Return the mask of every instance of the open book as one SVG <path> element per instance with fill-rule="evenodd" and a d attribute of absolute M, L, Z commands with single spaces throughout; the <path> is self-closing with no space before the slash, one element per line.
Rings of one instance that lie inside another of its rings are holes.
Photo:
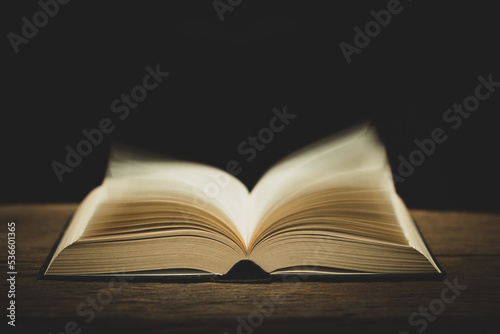
<path fill-rule="evenodd" d="M 265 173 L 250 193 L 238 179 L 222 170 L 201 164 L 173 160 L 115 147 L 112 151 L 107 174 L 102 184 L 86 197 L 74 215 L 53 254 L 44 274 L 53 276 L 112 275 L 119 272 L 138 276 L 225 275 L 240 261 L 254 263 L 270 275 L 306 273 L 310 275 L 425 274 L 441 273 L 401 199 L 396 194 L 385 149 L 372 126 L 363 124 L 309 146 L 282 160 Z"/>

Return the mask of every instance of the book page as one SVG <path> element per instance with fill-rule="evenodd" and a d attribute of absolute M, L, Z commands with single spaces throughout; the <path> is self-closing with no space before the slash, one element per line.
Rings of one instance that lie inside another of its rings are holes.
<path fill-rule="evenodd" d="M 111 157 L 109 162 L 107 175 L 103 184 L 110 186 L 114 189 L 111 197 L 118 199 L 120 192 L 120 188 L 128 192 L 131 187 L 138 187 L 137 197 L 158 197 L 179 198 L 194 206 L 213 208 L 218 214 L 223 215 L 221 219 L 240 235 L 243 240 L 249 239 L 246 233 L 247 208 L 249 199 L 249 192 L 243 183 L 233 176 L 226 172 L 217 168 L 197 163 L 173 160 L 160 155 L 152 154 L 119 144 L 115 144 L 112 149 Z"/>
<path fill-rule="evenodd" d="M 279 162 L 264 175 L 254 188 L 251 194 L 251 212 L 248 235 L 253 235 L 267 215 L 281 205 L 306 194 L 328 189 L 347 187 L 367 187 L 386 188 L 392 192 L 392 182 L 390 178 L 390 168 L 388 164 L 385 150 L 374 129 L 367 124 L 364 124 L 334 136 L 329 137 L 321 141 L 303 149 Z"/>

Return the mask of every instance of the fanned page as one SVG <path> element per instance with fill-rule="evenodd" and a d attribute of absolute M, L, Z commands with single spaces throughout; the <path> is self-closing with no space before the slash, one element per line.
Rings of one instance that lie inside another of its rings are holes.
<path fill-rule="evenodd" d="M 229 226 L 238 232 L 239 238 L 244 239 L 249 238 L 241 233 L 246 231 L 248 202 L 249 192 L 245 185 L 235 177 L 217 168 L 202 164 L 171 159 L 115 142 L 112 151 L 112 155 L 108 164 L 108 171 L 104 183 L 110 189 L 131 183 L 143 190 L 144 193 L 137 193 L 137 198 L 144 198 L 143 195 L 177 197 L 183 198 L 192 205 L 213 209 L 226 216 L 224 220 Z M 120 191 L 111 194 L 120 196 Z"/>
<path fill-rule="evenodd" d="M 250 254 L 249 258 L 271 273 L 302 272 L 325 274 L 380 273 L 434 273 L 440 271 L 427 250 L 404 205 L 395 192 L 385 150 L 374 129 L 365 124 L 319 142 L 296 153 L 279 163 L 264 175 L 251 193 L 251 215 L 248 229 Z"/>
<path fill-rule="evenodd" d="M 224 274 L 246 254 L 246 246 L 240 231 L 244 231 L 249 194 L 247 188 L 236 178 L 218 169 L 201 164 L 171 160 L 115 144 L 109 164 L 107 175 L 102 185 L 84 200 L 58 248 L 57 257 L 50 264 L 47 273 L 57 275 L 104 275 L 116 272 L 126 272 L 138 275 L 187 275 L 205 273 Z"/>

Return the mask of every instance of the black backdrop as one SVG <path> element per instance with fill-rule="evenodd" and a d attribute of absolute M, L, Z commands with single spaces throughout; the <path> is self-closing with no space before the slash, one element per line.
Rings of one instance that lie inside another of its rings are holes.
<path fill-rule="evenodd" d="M 498 211 L 499 164 L 498 160 L 500 87 L 494 92 L 454 131 L 443 118 L 446 110 L 475 92 L 479 75 L 500 81 L 498 15 L 490 2 L 444 2 L 403 0 L 389 23 L 347 62 L 339 45 L 342 41 L 354 46 L 355 27 L 361 28 L 374 19 L 370 11 L 387 9 L 388 1 L 357 2 L 353 1 L 311 2 L 234 0 L 221 20 L 211 1 L 113 1 L 106 2 L 74 1 L 59 6 L 59 11 L 15 52 L 9 33 L 21 35 L 24 15 L 30 22 L 41 7 L 34 1 L 4 3 L 2 14 L 2 58 L 1 141 L 2 149 L 0 202 L 51 202 L 79 201 L 103 180 L 110 139 L 117 137 L 161 151 L 171 156 L 210 164 L 225 169 L 227 161 L 238 160 L 243 170 L 238 176 L 250 189 L 266 169 L 285 155 L 310 142 L 366 119 L 375 123 L 386 145 L 392 166 L 397 171 L 400 155 L 406 159 L 417 147 L 414 141 L 429 138 L 434 128 L 443 128 L 447 137 L 404 182 L 397 182 L 397 191 L 409 206 L 423 208 Z M 74 148 L 83 139 L 82 130 L 95 129 L 103 118 L 110 118 L 115 128 L 81 163 L 59 181 L 50 164 L 54 161 L 64 163 L 66 144 Z M 273 108 L 284 110 L 297 116 L 249 163 L 238 151 L 239 144 L 269 125 Z M 171 73 L 122 121 L 111 109 L 111 103 L 142 83 L 148 65 L 154 69 L 158 63 L 161 71 Z"/>

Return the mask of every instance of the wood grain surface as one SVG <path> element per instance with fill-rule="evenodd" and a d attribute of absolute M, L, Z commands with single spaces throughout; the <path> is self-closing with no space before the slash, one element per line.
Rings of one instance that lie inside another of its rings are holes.
<path fill-rule="evenodd" d="M 198 283 L 186 284 L 135 282 L 74 282 L 37 280 L 36 276 L 69 217 L 76 210 L 77 204 L 21 204 L 0 206 L 1 259 L 7 259 L 6 239 L 7 222 L 16 221 L 17 270 L 16 283 L 16 332 L 46 333 L 242 333 L 420 333 L 457 333 L 500 332 L 500 286 L 499 282 L 500 266 L 500 214 L 462 212 L 441 212 L 418 210 L 410 210 L 430 249 L 446 273 L 448 282 L 468 286 L 455 296 L 444 281 L 368 282 L 325 283 L 315 282 L 278 282 L 267 284 Z M 7 306 L 7 286 L 5 278 L 1 283 L 2 306 Z M 430 308 L 438 315 L 419 315 L 419 308 Z M 4 277 L 7 270 L 6 261 L 2 260 L 0 267 Z M 6 308 L 1 320 L 6 324 Z M 441 298 L 455 299 L 447 304 Z M 413 313 L 414 317 L 411 325 L 409 319 Z"/>

